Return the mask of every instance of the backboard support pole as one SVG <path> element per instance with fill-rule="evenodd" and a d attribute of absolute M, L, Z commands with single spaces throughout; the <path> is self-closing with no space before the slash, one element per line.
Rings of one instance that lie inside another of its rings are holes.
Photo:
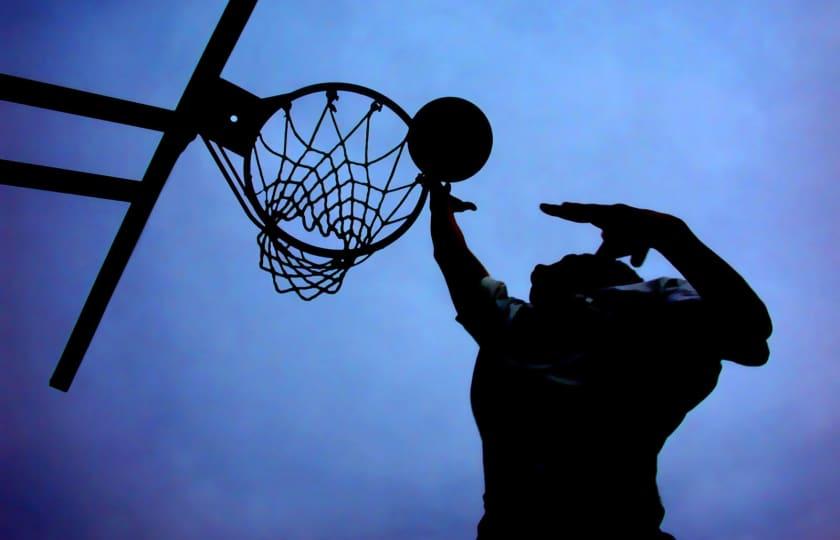
<path fill-rule="evenodd" d="M 178 124 L 173 111 L 153 106 L 61 86 L 0 73 L 0 100 L 92 118 L 163 132 Z"/>
<path fill-rule="evenodd" d="M 67 392 L 71 386 L 103 315 L 162 190 L 181 153 L 197 135 L 197 128 L 188 121 L 179 121 L 168 125 L 143 177 L 140 188 L 128 210 L 99 272 L 50 381 L 51 387 Z M 218 79 L 244 28 L 256 4 L 256 0 L 230 0 L 225 9 L 200 59 L 174 112 L 176 119 L 194 119 L 202 107 L 204 89 L 209 87 Z"/>
<path fill-rule="evenodd" d="M 0 184 L 77 195 L 127 202 L 134 201 L 142 185 L 140 181 L 132 180 L 97 174 L 0 159 Z"/>

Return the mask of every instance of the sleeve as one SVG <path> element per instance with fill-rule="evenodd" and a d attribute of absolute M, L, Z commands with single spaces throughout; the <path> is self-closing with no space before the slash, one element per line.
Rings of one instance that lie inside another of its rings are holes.
<path fill-rule="evenodd" d="M 668 325 L 672 330 L 683 327 L 690 331 L 696 323 L 700 322 L 698 318 L 703 316 L 704 307 L 702 299 L 695 289 L 685 280 L 676 278 L 661 278 L 654 282 L 657 295 L 657 303 L 660 309 L 660 319 L 662 323 Z"/>
<path fill-rule="evenodd" d="M 674 278 L 661 278 L 650 283 L 655 297 L 654 301 L 656 308 L 654 318 L 657 334 L 668 344 L 676 350 L 682 350 L 684 355 L 698 359 L 706 359 L 710 361 L 720 361 L 725 355 L 723 348 L 711 331 L 711 320 L 706 305 L 699 294 L 686 280 Z"/>
<path fill-rule="evenodd" d="M 604 289 L 598 296 L 598 305 L 606 315 L 607 333 L 612 336 L 610 340 L 619 349 L 683 351 L 705 357 L 714 356 L 715 350 L 705 337 L 707 315 L 704 303 L 695 289 L 684 279 L 663 277 L 658 279 L 635 284 Z"/>
<path fill-rule="evenodd" d="M 673 342 L 678 342 L 688 352 L 694 352 L 696 357 L 718 360 L 725 359 L 745 365 L 760 365 L 764 362 L 755 363 L 755 358 L 766 360 L 768 353 L 766 340 L 754 340 L 738 331 L 737 325 L 733 325 L 724 320 L 710 310 L 709 306 L 689 283 L 680 279 L 671 279 L 663 282 L 661 296 L 665 307 L 662 311 L 661 325 L 670 335 Z"/>
<path fill-rule="evenodd" d="M 524 301 L 508 296 L 506 285 L 502 282 L 487 276 L 481 279 L 480 287 L 474 298 L 471 298 L 457 315 L 456 319 L 476 341 L 481 346 L 488 345 L 499 340 L 510 328 L 512 322 L 518 311 L 525 305 Z"/>
<path fill-rule="evenodd" d="M 696 290 L 684 279 L 672 278 L 661 278 L 654 281 L 655 287 L 661 296 L 662 300 L 665 304 L 676 304 L 682 302 L 695 302 L 700 300 L 700 297 Z"/>

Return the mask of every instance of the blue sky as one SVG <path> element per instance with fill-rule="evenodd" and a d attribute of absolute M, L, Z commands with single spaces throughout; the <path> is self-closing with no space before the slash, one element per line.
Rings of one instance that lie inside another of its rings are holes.
<path fill-rule="evenodd" d="M 494 152 L 483 172 L 454 190 L 480 208 L 460 221 L 470 244 L 494 276 L 506 281 L 513 295 L 526 296 L 531 266 L 597 247 L 597 230 L 544 217 L 537 209 L 539 202 L 621 202 L 676 214 L 744 275 L 768 305 L 775 324 L 769 364 L 756 370 L 726 364 L 717 390 L 688 417 L 660 454 L 659 485 L 667 511 L 663 528 L 683 539 L 827 539 L 840 535 L 838 478 L 837 245 L 838 104 L 840 11 L 834 2 L 458 2 L 281 2 L 261 0 L 227 66 L 224 77 L 262 97 L 332 79 L 376 88 L 410 111 L 441 95 L 460 95 L 482 106 L 494 126 Z M 0 535 L 11 538 L 469 539 L 481 514 L 481 445 L 469 410 L 468 389 L 476 347 L 457 323 L 432 255 L 426 214 L 402 239 L 350 272 L 340 293 L 305 304 L 292 295 L 278 296 L 258 263 L 255 233 L 201 144 L 195 143 L 182 155 L 155 209 L 69 394 L 49 389 L 47 382 L 127 205 L 0 186 L 0 368 L 0 478 Z M 224 1 L 179 2 L 6 2 L 0 5 L 0 71 L 173 109 L 224 6 Z M 155 133 L 1 103 L 0 158 L 138 178 L 159 139 Z M 641 272 L 651 278 L 675 273 L 661 257 L 652 256 Z"/>

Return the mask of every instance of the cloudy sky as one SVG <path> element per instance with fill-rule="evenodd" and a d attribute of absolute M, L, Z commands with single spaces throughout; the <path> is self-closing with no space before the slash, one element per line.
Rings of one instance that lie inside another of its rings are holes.
<path fill-rule="evenodd" d="M 726 365 L 717 390 L 688 417 L 660 454 L 659 485 L 667 511 L 663 527 L 683 539 L 828 539 L 840 536 L 838 474 L 837 259 L 840 9 L 831 1 L 727 2 L 285 2 L 261 0 L 225 70 L 224 77 L 261 97 L 335 79 L 377 88 L 411 113 L 434 97 L 458 94 L 482 106 L 494 126 L 494 154 L 480 174 L 454 190 L 480 207 L 461 222 L 476 255 L 515 295 L 526 296 L 530 267 L 598 246 L 597 230 L 551 220 L 536 211 L 540 201 L 622 202 L 676 214 L 745 276 L 769 307 L 775 326 L 769 363 L 760 369 Z M 179 159 L 111 302 L 71 391 L 64 395 L 46 384 L 126 209 L 126 204 L 0 186 L 0 427 L 0 537 L 9 538 L 469 539 L 482 512 L 481 446 L 467 399 L 476 346 L 458 325 L 433 258 L 425 213 L 401 240 L 350 272 L 340 293 L 309 303 L 274 293 L 270 277 L 259 269 L 254 227 L 243 214 L 203 146 L 194 142 Z M 173 109 L 225 4 L 220 0 L 149 2 L 6 1 L 0 4 L 0 71 Z M 160 138 L 157 133 L 3 103 L 0 107 L 0 157 L 138 179 Z M 641 271 L 648 279 L 675 273 L 661 257 L 653 256 Z"/>

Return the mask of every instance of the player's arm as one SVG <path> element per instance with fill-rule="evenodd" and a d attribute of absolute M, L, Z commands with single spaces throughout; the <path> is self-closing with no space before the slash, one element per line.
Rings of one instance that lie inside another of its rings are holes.
<path fill-rule="evenodd" d="M 459 314 L 467 314 L 474 306 L 475 300 L 482 295 L 481 280 L 489 274 L 482 264 L 468 247 L 462 232 L 455 218 L 455 213 L 475 209 L 474 204 L 461 201 L 451 196 L 448 189 L 436 184 L 430 187 L 431 234 L 434 251 L 434 257 L 442 272 L 455 308 Z"/>
<path fill-rule="evenodd" d="M 653 248 L 660 252 L 685 278 L 699 294 L 703 302 L 703 316 L 696 321 L 704 327 L 699 330 L 716 343 L 725 358 L 747 365 L 763 365 L 767 360 L 769 353 L 766 341 L 772 331 L 772 323 L 765 305 L 741 276 L 727 263 L 698 239 L 683 221 L 673 216 L 623 205 L 602 205 L 565 203 L 561 205 L 542 205 L 543 212 L 577 222 L 592 223 L 601 229 L 604 242 L 598 251 L 614 257 L 631 255 L 631 260 L 636 267 L 641 264 L 648 249 Z"/>
<path fill-rule="evenodd" d="M 705 319 L 724 345 L 729 359 L 748 365 L 762 365 L 768 360 L 769 350 L 766 342 L 772 332 L 772 323 L 765 305 L 743 278 L 725 261 L 696 237 L 686 224 L 679 220 L 672 228 L 662 236 L 654 247 L 682 274 L 702 298 L 706 313 Z"/>

